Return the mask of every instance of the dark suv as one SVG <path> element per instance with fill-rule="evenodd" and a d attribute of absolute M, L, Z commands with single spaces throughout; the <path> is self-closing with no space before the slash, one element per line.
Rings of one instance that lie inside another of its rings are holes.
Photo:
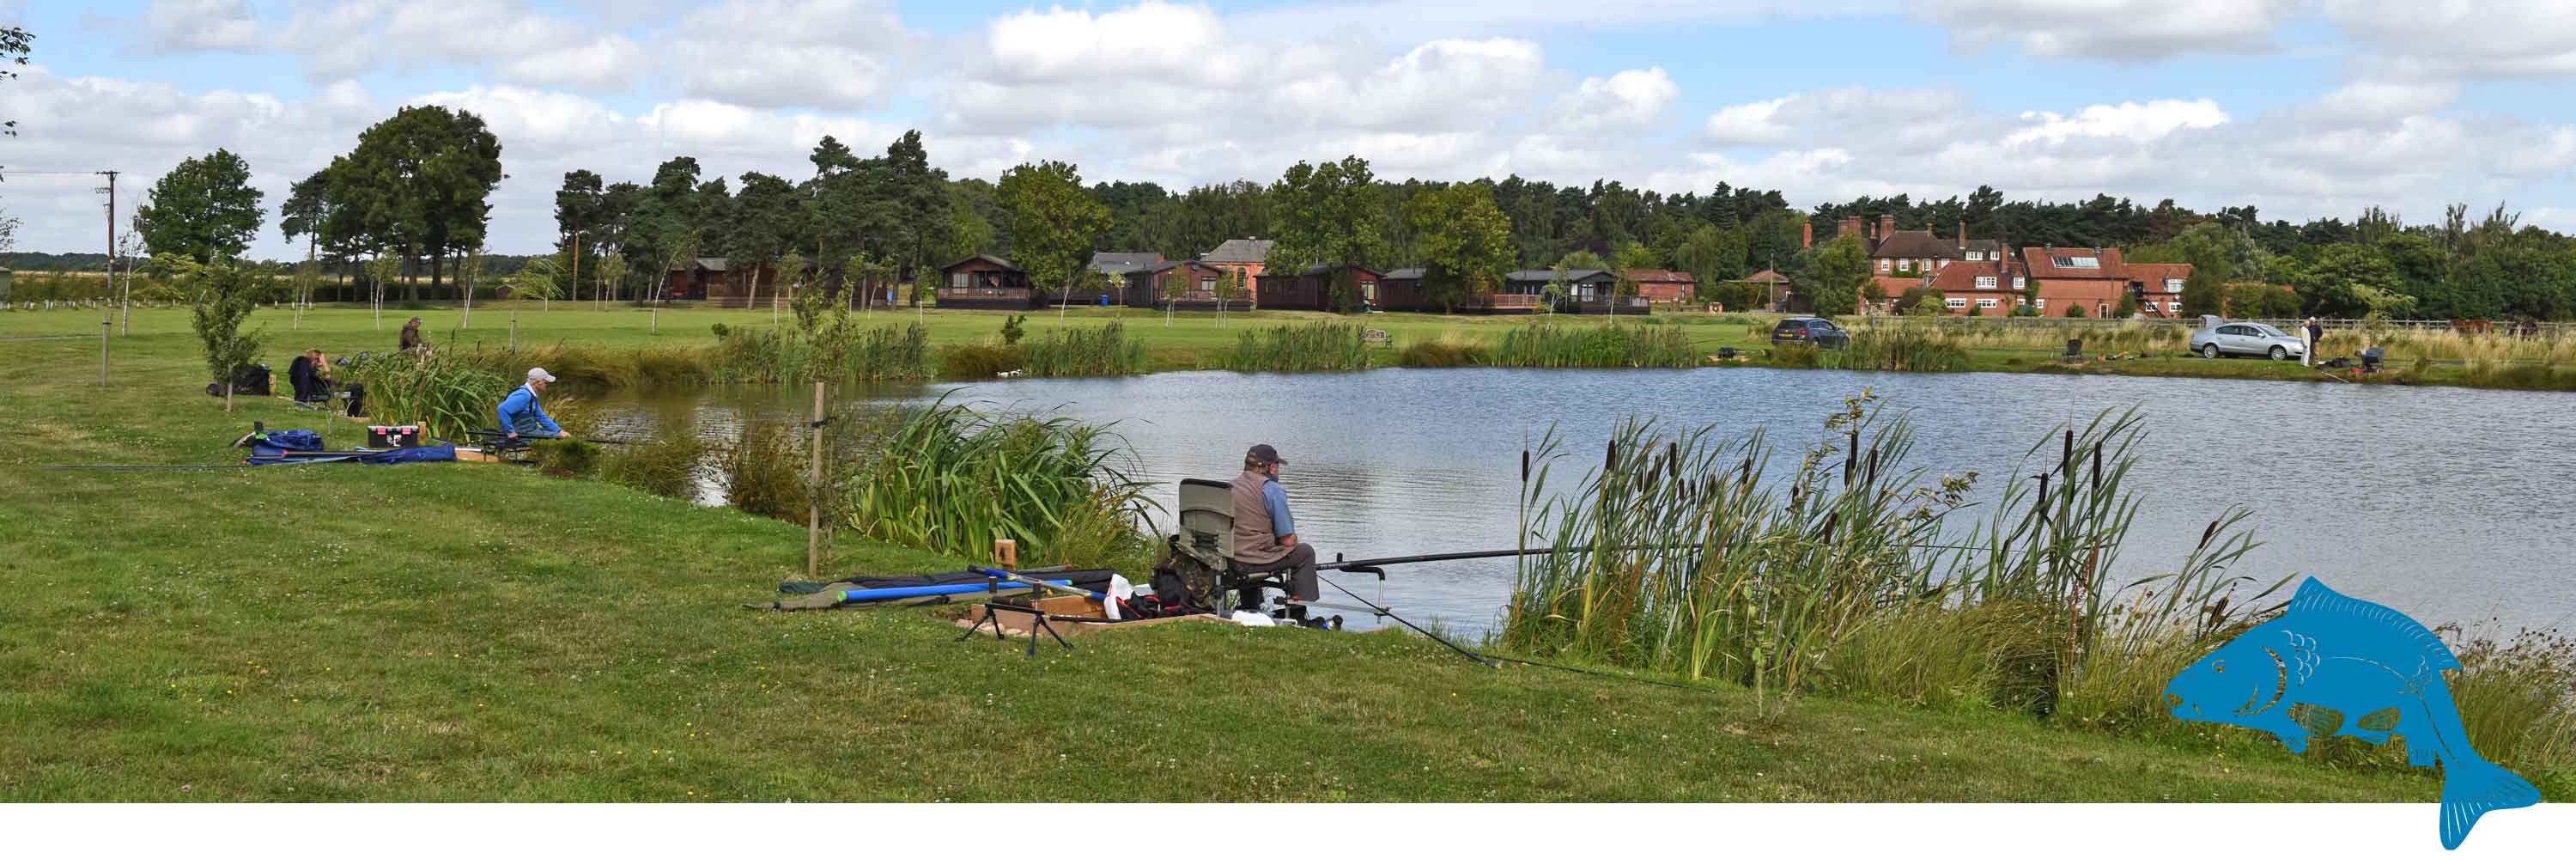
<path fill-rule="evenodd" d="M 1776 326 L 1771 338 L 1772 345 L 1796 343 L 1807 343 L 1823 349 L 1840 349 L 1848 344 L 1849 337 L 1847 332 L 1826 319 L 1815 317 L 1796 317 L 1783 320 Z"/>

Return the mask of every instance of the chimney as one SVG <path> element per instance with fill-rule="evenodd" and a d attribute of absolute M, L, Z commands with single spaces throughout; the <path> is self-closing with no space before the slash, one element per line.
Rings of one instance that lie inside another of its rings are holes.
<path fill-rule="evenodd" d="M 1839 222 L 1836 237 L 1849 236 L 1859 239 L 1867 239 L 1863 233 L 1863 219 L 1857 215 L 1845 217 Z"/>
<path fill-rule="evenodd" d="M 1804 248 L 1812 247 L 1813 241 L 1813 226 L 1812 221 L 1804 221 L 1802 224 L 1802 230 L 1801 247 Z"/>
<path fill-rule="evenodd" d="M 1879 235 L 1882 240 L 1891 238 L 1895 230 L 1893 214 L 1881 214 L 1879 221 Z"/>
<path fill-rule="evenodd" d="M 1959 219 L 1956 235 L 1958 247 L 1964 250 L 1967 240 L 1968 235 L 1964 225 L 1964 219 Z"/>

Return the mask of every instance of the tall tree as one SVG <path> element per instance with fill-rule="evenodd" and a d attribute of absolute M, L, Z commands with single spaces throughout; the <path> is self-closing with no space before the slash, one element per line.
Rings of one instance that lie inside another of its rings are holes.
<path fill-rule="evenodd" d="M 1471 298 L 1489 293 L 1517 261 L 1511 223 L 1496 205 L 1491 187 L 1482 183 L 1463 183 L 1417 194 L 1406 206 L 1406 216 L 1412 224 L 1425 272 L 1423 282 L 1427 294 L 1449 311 Z"/>
<path fill-rule="evenodd" d="M 432 105 L 407 107 L 364 131 L 343 165 L 335 166 L 335 189 L 345 185 L 344 199 L 364 207 L 365 222 L 381 247 L 401 247 L 407 256 L 424 253 L 430 259 L 432 288 L 440 284 L 445 256 L 450 250 L 481 245 L 488 220 L 490 192 L 503 177 L 500 161 L 501 145 L 479 116 L 467 111 Z"/>
<path fill-rule="evenodd" d="M 324 226 L 329 218 L 331 202 L 328 196 L 328 178 L 322 170 L 290 185 L 288 199 L 281 205 L 279 227 L 284 238 L 290 242 L 300 236 L 308 239 L 307 261 L 312 260 L 318 255 L 318 246 Z"/>
<path fill-rule="evenodd" d="M 1381 264 L 1387 253 L 1383 194 L 1365 160 L 1355 155 L 1314 166 L 1302 161 L 1290 167 L 1272 189 L 1276 238 L 1265 266 L 1267 270 L 1290 273 L 1321 265 L 1346 263 L 1365 266 Z"/>
<path fill-rule="evenodd" d="M 185 159 L 147 191 L 146 202 L 133 212 L 133 226 L 154 255 L 177 254 L 201 264 L 237 257 L 256 235 L 263 219 L 262 192 L 249 185 L 249 168 L 243 159 L 223 148 L 203 157 Z"/>
<path fill-rule="evenodd" d="M 1857 236 L 1842 236 L 1821 246 L 1795 281 L 1797 291 L 1809 298 L 1817 314 L 1829 317 L 1857 312 L 1863 288 L 1874 282 L 1868 257 Z"/>
<path fill-rule="evenodd" d="M 1088 195 L 1081 184 L 1077 168 L 1064 162 L 1047 161 L 1036 164 L 1021 164 L 1004 174 L 996 190 L 996 198 L 1009 213 L 1013 242 L 1012 260 L 1043 290 L 1068 289 L 1086 268 L 1094 236 L 1110 229 L 1112 222 L 1107 208 Z"/>
<path fill-rule="evenodd" d="M 802 212 L 795 188 L 783 178 L 755 172 L 741 174 L 742 191 L 734 200 L 734 216 L 726 226 L 728 233 L 724 243 L 730 266 L 746 268 L 751 279 L 746 307 L 756 304 L 761 285 L 759 279 L 761 270 L 793 246 Z"/>
<path fill-rule="evenodd" d="M 571 276 L 577 280 L 583 276 L 594 282 L 599 278 L 598 268 L 589 258 L 595 256 L 606 213 L 606 198 L 602 177 L 588 170 L 573 170 L 565 173 L 554 199 L 558 233 L 580 272 Z M 570 283 L 571 297 L 579 297 L 581 283 Z"/>
<path fill-rule="evenodd" d="M 890 144 L 882 161 L 881 182 L 877 192 L 889 213 L 888 221 L 894 232 L 887 240 L 886 256 L 915 284 L 911 299 L 914 304 L 920 304 L 930 279 L 919 276 L 922 269 L 934 264 L 932 251 L 942 244 L 953 223 L 948 209 L 952 202 L 946 190 L 947 172 L 930 166 L 918 130 L 908 130 Z"/>

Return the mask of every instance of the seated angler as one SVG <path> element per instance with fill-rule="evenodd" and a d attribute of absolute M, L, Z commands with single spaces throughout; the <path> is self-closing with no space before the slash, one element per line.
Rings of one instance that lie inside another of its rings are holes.
<path fill-rule="evenodd" d="M 1248 575 L 1288 574 L 1287 585 L 1291 599 L 1290 618 L 1304 621 L 1305 605 L 1318 600 L 1317 552 L 1299 538 L 1290 514 L 1286 492 L 1276 479 L 1284 462 L 1270 444 L 1256 444 L 1245 454 L 1244 469 L 1232 483 L 1234 556 L 1239 572 Z"/>
<path fill-rule="evenodd" d="M 496 410 L 499 428 L 509 440 L 516 441 L 524 434 L 550 438 L 570 438 L 569 432 L 563 430 L 545 414 L 539 401 L 539 395 L 556 378 L 541 367 L 534 367 L 527 371 L 525 384 L 516 389 L 501 402 Z"/>

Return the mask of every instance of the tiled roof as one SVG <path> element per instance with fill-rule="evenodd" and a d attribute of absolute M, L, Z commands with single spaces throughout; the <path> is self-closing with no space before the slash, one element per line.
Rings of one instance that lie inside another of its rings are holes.
<path fill-rule="evenodd" d="M 1695 277 L 1687 272 L 1650 269 L 1627 270 L 1626 275 L 1629 280 L 1642 284 L 1649 283 L 1669 283 L 1696 284 Z"/>
<path fill-rule="evenodd" d="M 1963 254 L 1954 241 L 1937 238 L 1928 230 L 1899 230 L 1879 241 L 1870 254 L 1874 258 L 1931 259 L 1961 259 Z"/>
<path fill-rule="evenodd" d="M 1400 268 L 1387 271 L 1382 275 L 1382 279 L 1393 280 L 1418 280 L 1425 276 L 1425 268 Z"/>
<path fill-rule="evenodd" d="M 1088 267 L 1093 270 L 1116 274 L 1144 269 L 1162 263 L 1162 256 L 1155 252 L 1098 252 L 1093 255 Z"/>
<path fill-rule="evenodd" d="M 1239 239 L 1228 239 L 1202 257 L 1204 261 L 1215 263 L 1265 263 L 1275 241 L 1250 238 Z"/>
<path fill-rule="evenodd" d="M 2031 277 L 2069 279 L 2073 278 L 2126 280 L 2128 276 L 2119 248 L 2068 248 L 2024 247 L 2022 251 L 2023 261 Z M 2080 265 L 2062 266 L 2055 261 L 2060 258 L 2075 260 L 2092 259 L 2097 261 L 2097 266 L 2088 268 Z"/>
<path fill-rule="evenodd" d="M 1560 273 L 1554 269 L 1513 270 L 1505 276 L 1505 281 L 1536 282 L 1550 282 L 1557 279 Z M 1569 270 L 1562 273 L 1566 281 L 1573 282 L 1608 276 L 1604 270 Z"/>
<path fill-rule="evenodd" d="M 987 254 L 976 254 L 941 267 L 942 272 L 975 262 L 982 261 L 996 264 L 1010 270 L 1017 271 L 1017 267 L 1000 257 Z"/>
<path fill-rule="evenodd" d="M 1746 282 L 1771 283 L 1789 283 L 1791 279 L 1775 270 L 1766 269 L 1742 279 Z"/>
<path fill-rule="evenodd" d="M 1945 292 L 1955 291 L 1970 292 L 2012 292 L 2011 277 L 2020 270 L 2018 265 L 2005 261 L 1986 261 L 1968 262 L 1962 261 L 1943 267 L 1935 274 L 1932 286 Z M 1979 276 L 1995 277 L 1996 285 L 1991 289 L 1979 289 L 1974 281 Z"/>

